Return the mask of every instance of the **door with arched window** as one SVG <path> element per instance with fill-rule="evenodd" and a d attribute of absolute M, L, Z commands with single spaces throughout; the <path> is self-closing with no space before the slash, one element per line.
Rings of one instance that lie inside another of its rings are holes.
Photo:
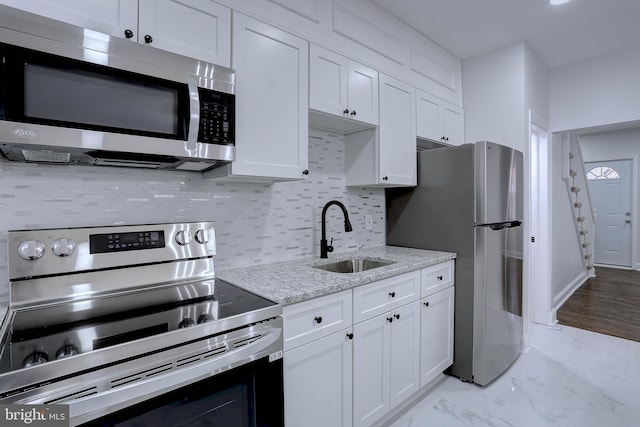
<path fill-rule="evenodd" d="M 632 214 L 631 210 L 632 202 L 632 160 L 616 160 L 614 161 L 586 162 L 585 167 L 592 204 L 596 215 L 595 234 L 595 242 L 593 252 L 594 260 L 596 264 L 612 265 L 626 267 L 631 267 L 632 261 Z"/>

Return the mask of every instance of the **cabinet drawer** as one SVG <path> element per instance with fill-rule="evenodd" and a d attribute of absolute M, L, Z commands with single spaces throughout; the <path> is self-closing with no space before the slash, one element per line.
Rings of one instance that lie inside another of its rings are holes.
<path fill-rule="evenodd" d="M 400 306 L 406 304 L 419 298 L 420 279 L 420 271 L 416 271 L 358 287 L 354 289 L 353 293 L 354 309 L 354 324 L 373 317 Z"/>
<path fill-rule="evenodd" d="M 283 307 L 284 351 L 288 350 L 318 339 L 345 328 L 352 327 L 352 290 L 347 290 L 341 292 Z"/>
<path fill-rule="evenodd" d="M 455 264 L 454 261 L 450 261 L 423 269 L 421 272 L 421 297 L 425 297 L 448 287 L 454 284 L 454 268 Z"/>

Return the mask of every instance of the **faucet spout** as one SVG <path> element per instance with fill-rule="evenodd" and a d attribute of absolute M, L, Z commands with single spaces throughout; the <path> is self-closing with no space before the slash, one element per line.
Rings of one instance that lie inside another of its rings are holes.
<path fill-rule="evenodd" d="M 327 243 L 326 234 L 326 213 L 328 208 L 332 205 L 336 205 L 341 208 L 344 216 L 344 220 L 345 232 L 352 232 L 352 226 L 350 222 L 347 210 L 343 203 L 336 200 L 332 200 L 325 204 L 322 211 L 321 220 L 322 231 L 320 253 L 321 251 L 321 258 L 328 258 L 328 252 L 333 252 L 333 246 Z"/>

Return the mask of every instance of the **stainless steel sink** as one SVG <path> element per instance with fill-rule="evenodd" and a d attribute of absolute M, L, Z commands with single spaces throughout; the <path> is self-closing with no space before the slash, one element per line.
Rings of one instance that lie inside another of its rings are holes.
<path fill-rule="evenodd" d="M 393 261 L 376 259 L 356 258 L 352 258 L 331 263 L 312 266 L 315 268 L 327 271 L 339 273 L 353 273 L 365 271 L 396 263 Z"/>

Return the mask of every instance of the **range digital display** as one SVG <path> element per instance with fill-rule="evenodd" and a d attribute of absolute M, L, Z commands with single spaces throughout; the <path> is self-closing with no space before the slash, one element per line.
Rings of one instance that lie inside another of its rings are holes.
<path fill-rule="evenodd" d="M 89 236 L 91 254 L 138 250 L 164 248 L 165 244 L 164 231 L 145 231 L 143 232 L 111 233 L 107 234 L 97 234 Z"/>

